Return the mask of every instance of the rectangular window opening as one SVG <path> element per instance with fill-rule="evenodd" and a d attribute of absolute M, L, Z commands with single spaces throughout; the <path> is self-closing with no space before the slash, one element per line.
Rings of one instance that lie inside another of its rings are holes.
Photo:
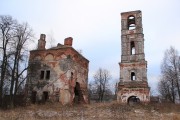
<path fill-rule="evenodd" d="M 50 71 L 48 71 L 50 70 L 46 71 L 46 80 L 49 80 L 50 78 Z"/>
<path fill-rule="evenodd" d="M 131 41 L 131 46 L 130 44 L 131 50 L 131 55 L 134 55 L 135 53 L 135 45 L 134 41 Z"/>
<path fill-rule="evenodd" d="M 131 72 L 131 79 L 132 81 L 136 80 L 136 76 L 134 72 Z"/>
<path fill-rule="evenodd" d="M 44 71 L 41 71 L 40 78 L 40 79 L 44 79 Z"/>

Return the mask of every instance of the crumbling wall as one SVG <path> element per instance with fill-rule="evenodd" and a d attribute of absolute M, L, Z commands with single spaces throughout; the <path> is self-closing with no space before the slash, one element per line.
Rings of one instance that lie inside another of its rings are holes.
<path fill-rule="evenodd" d="M 68 50 L 54 50 L 36 51 L 32 51 L 31 54 L 29 62 L 30 67 L 28 73 L 29 73 L 28 82 L 27 81 L 28 86 L 29 96 L 33 95 L 32 94 L 32 91 L 35 91 L 37 93 L 36 96 L 38 101 L 42 100 L 44 96 L 44 92 L 48 92 L 48 100 L 53 101 L 58 101 L 62 103 L 63 104 L 72 104 L 75 98 L 74 89 L 77 81 L 80 85 L 83 101 L 87 103 L 88 101 L 87 87 L 88 81 L 88 62 L 84 62 L 80 55 L 78 57 L 77 53 L 72 50 L 66 49 Z M 47 75 L 46 76 L 48 70 L 50 73 L 49 79 L 46 79 Z M 44 71 L 44 75 L 43 80 L 41 77 L 42 71 Z"/>

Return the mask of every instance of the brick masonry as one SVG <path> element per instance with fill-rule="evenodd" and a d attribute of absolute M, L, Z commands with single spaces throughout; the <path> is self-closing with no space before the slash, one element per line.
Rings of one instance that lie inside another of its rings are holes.
<path fill-rule="evenodd" d="M 34 50 L 30 51 L 29 67 L 28 72 L 28 78 L 26 86 L 28 95 L 32 102 L 38 102 L 44 100 L 48 100 L 54 102 L 60 102 L 65 105 L 66 104 L 71 104 L 75 102 L 80 103 L 88 103 L 88 92 L 87 87 L 88 83 L 88 79 L 89 61 L 73 48 L 72 45 L 73 39 L 70 37 L 65 39 L 64 41 L 64 45 L 60 44 L 60 43 L 55 47 L 48 49 L 45 48 L 46 40 L 45 41 L 46 36 L 45 34 L 41 34 L 39 39 L 38 42 L 38 46 L 37 50 Z"/>
<path fill-rule="evenodd" d="M 131 12 L 127 12 L 121 13 L 121 52 L 122 50 L 121 57 L 121 62 L 119 63 L 120 67 L 120 81 L 118 85 L 117 100 L 118 102 L 123 103 L 127 103 L 130 99 L 131 97 L 135 97 L 139 99 L 142 102 L 149 102 L 150 100 L 150 89 L 148 85 L 147 78 L 147 61 L 145 60 L 144 47 L 144 37 L 142 23 L 142 16 L 141 11 L 129 11 Z"/>

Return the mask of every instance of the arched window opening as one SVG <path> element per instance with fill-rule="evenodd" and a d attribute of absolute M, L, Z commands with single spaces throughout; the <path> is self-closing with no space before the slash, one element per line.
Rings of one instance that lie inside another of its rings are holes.
<path fill-rule="evenodd" d="M 135 45 L 133 40 L 131 43 L 131 55 L 134 55 L 135 53 Z"/>
<path fill-rule="evenodd" d="M 131 79 L 132 81 L 136 80 L 136 77 L 134 72 L 131 72 Z"/>
<path fill-rule="evenodd" d="M 132 15 L 128 17 L 128 30 L 132 30 L 136 28 L 135 21 L 135 17 Z"/>
<path fill-rule="evenodd" d="M 49 80 L 50 78 L 50 70 L 47 70 L 46 73 L 46 80 Z"/>
<path fill-rule="evenodd" d="M 44 80 L 44 75 L 45 71 L 43 70 L 42 69 L 40 76 L 41 81 L 43 78 Z"/>

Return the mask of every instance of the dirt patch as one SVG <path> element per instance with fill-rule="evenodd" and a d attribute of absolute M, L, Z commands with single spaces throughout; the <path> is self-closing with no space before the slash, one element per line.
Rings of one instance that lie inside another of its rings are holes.
<path fill-rule="evenodd" d="M 180 120 L 180 105 L 168 104 L 163 105 L 161 104 L 156 104 L 138 105 L 132 106 L 120 104 L 113 102 L 111 103 L 95 103 L 87 105 L 62 106 L 61 104 L 57 103 L 55 104 L 51 103 L 47 103 L 43 105 L 32 105 L 25 107 L 21 107 L 10 110 L 0 110 L 0 120 L 25 120 L 23 119 L 30 120 L 133 120 L 162 120 Z"/>

